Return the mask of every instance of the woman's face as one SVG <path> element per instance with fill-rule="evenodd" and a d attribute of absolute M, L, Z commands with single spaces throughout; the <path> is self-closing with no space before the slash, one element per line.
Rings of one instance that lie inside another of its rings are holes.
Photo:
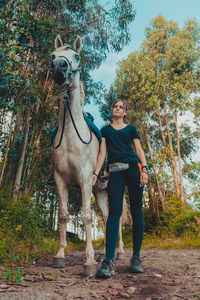
<path fill-rule="evenodd" d="M 123 118 L 126 114 L 124 107 L 124 103 L 121 101 L 117 101 L 119 102 L 116 102 L 113 108 L 112 112 L 112 116 L 114 117 Z"/>

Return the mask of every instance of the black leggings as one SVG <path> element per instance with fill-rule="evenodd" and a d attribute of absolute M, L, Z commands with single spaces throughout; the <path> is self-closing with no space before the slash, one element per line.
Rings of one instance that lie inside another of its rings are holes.
<path fill-rule="evenodd" d="M 143 187 L 140 187 L 140 171 L 139 167 L 137 163 L 129 163 L 129 169 L 123 171 L 111 173 L 111 175 L 108 184 L 109 215 L 106 226 L 106 258 L 114 260 L 115 251 L 119 230 L 119 221 L 122 213 L 123 201 L 123 197 L 126 184 L 128 188 L 131 213 L 133 221 L 133 254 L 139 257 L 139 255 L 143 238 L 144 228 L 144 221 L 142 209 L 142 203 Z"/>

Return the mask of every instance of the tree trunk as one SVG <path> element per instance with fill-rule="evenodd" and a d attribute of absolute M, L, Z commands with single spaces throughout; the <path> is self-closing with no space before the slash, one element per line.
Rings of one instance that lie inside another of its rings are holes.
<path fill-rule="evenodd" d="M 4 184 L 7 188 L 8 186 L 9 191 L 13 190 L 14 176 L 15 173 L 16 175 L 16 157 L 9 157 L 8 160 L 6 171 L 7 175 L 5 180 L 4 178 Z M 17 137 L 20 131 L 21 120 L 22 110 L 20 106 L 19 108 L 16 115 L 15 124 L 14 130 L 11 142 L 10 149 L 12 149 L 14 148 L 16 143 Z M 13 194 L 11 193 L 9 192 L 9 195 Z"/>
<path fill-rule="evenodd" d="M 182 203 L 185 203 L 183 196 L 184 196 L 183 182 L 182 169 L 181 159 L 180 146 L 179 131 L 178 124 L 178 120 L 177 111 L 175 111 L 174 119 L 175 119 L 176 138 L 177 142 L 177 146 L 178 160 L 179 172 L 180 188 L 180 198 Z"/>
<path fill-rule="evenodd" d="M 51 232 L 53 231 L 54 224 L 54 220 L 53 216 L 54 214 L 54 208 L 55 204 L 54 197 L 55 196 L 51 195 L 50 209 L 49 216 L 49 224 Z"/>
<path fill-rule="evenodd" d="M 148 184 L 148 190 L 149 204 L 149 208 L 152 212 L 153 210 L 153 213 L 157 214 L 157 215 L 159 219 L 159 212 L 157 200 L 153 191 L 153 187 L 150 175 L 149 177 Z"/>
<path fill-rule="evenodd" d="M 162 193 L 158 178 L 156 171 L 156 167 L 154 161 L 156 159 L 154 159 L 152 151 L 148 137 L 147 129 L 147 125 L 145 124 L 144 128 L 145 136 L 151 160 L 154 173 L 154 176 L 157 189 L 159 196 L 160 201 L 162 206 L 163 211 L 165 211 L 166 207 L 166 201 Z"/>
<path fill-rule="evenodd" d="M 0 185 L 1 187 L 2 183 L 4 172 L 7 162 L 8 158 L 8 154 L 10 147 L 12 132 L 12 125 L 14 116 L 13 115 L 10 122 L 9 135 L 7 145 L 4 159 L 2 168 L 0 178 Z"/>
<path fill-rule="evenodd" d="M 180 195 L 180 191 L 178 179 L 178 175 L 177 173 L 175 159 L 174 155 L 174 151 L 173 147 L 172 140 L 169 129 L 168 122 L 168 117 L 166 103 L 164 103 L 164 110 L 165 114 L 164 117 L 164 121 L 166 128 L 168 140 L 170 152 L 170 158 L 172 174 L 175 190 L 176 194 L 179 195 Z"/>
<path fill-rule="evenodd" d="M 159 124 L 160 129 L 161 133 L 161 135 L 164 147 L 166 147 L 166 141 L 165 136 L 163 131 L 161 118 L 160 111 L 157 111 L 157 113 Z"/>
<path fill-rule="evenodd" d="M 24 165 L 24 161 L 25 157 L 27 144 L 28 138 L 29 129 L 30 123 L 31 109 L 28 109 L 26 117 L 25 125 L 25 129 L 23 139 L 23 143 L 20 157 L 18 167 L 14 184 L 13 193 L 14 198 L 17 199 L 18 199 L 18 197 L 21 189 L 22 190 L 23 189 L 21 186 L 22 173 Z"/>

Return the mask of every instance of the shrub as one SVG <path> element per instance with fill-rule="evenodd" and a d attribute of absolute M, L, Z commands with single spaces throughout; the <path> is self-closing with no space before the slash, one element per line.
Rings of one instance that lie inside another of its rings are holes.
<path fill-rule="evenodd" d="M 0 191 L 0 261 L 13 261 L 13 253 L 17 254 L 22 259 L 28 259 L 30 255 L 38 245 L 42 243 L 45 233 L 47 233 L 46 219 L 43 215 L 41 208 L 34 203 L 30 197 L 22 196 L 20 200 L 16 201 L 12 198 L 7 196 L 5 192 Z"/>
<path fill-rule="evenodd" d="M 188 233 L 195 234 L 199 234 L 200 224 L 200 212 L 197 211 L 193 209 L 190 205 L 181 203 L 179 199 L 178 201 L 175 197 L 173 198 L 168 199 L 167 204 L 167 208 L 165 212 L 161 215 L 159 224 L 156 229 L 158 233 L 164 234 L 166 233 L 169 235 L 176 237 L 180 237 L 185 234 Z"/>

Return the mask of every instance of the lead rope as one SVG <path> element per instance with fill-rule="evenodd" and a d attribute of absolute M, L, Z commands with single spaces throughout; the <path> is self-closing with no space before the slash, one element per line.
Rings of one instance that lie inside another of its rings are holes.
<path fill-rule="evenodd" d="M 61 135 L 60 140 L 57 146 L 54 146 L 54 140 L 52 144 L 53 149 L 56 149 L 60 147 L 62 141 L 64 130 L 65 125 L 66 113 L 66 101 L 63 101 L 64 107 L 64 111 L 63 122 Z"/>
<path fill-rule="evenodd" d="M 67 107 L 72 121 L 74 128 L 78 136 L 82 143 L 87 144 L 87 145 L 91 143 L 92 139 L 92 131 L 90 127 L 88 126 L 90 133 L 90 138 L 88 142 L 84 141 L 81 137 L 75 124 L 71 111 L 70 107 L 70 103 L 68 95 L 66 95 L 64 96 L 65 102 L 66 104 L 67 102 Z M 88 125 L 86 121 L 85 121 L 87 125 Z"/>

